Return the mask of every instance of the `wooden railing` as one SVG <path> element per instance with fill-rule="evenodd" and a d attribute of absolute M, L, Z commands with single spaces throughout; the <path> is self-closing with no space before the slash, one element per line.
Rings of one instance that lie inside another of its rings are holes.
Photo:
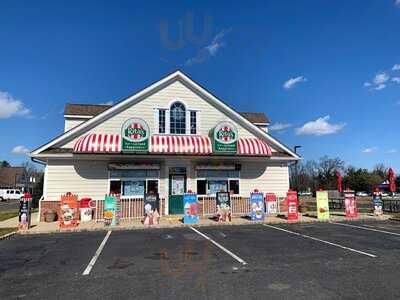
<path fill-rule="evenodd" d="M 120 206 L 120 220 L 126 220 L 139 219 L 143 217 L 144 213 L 144 198 L 128 198 L 126 199 L 121 199 Z M 94 221 L 103 221 L 104 217 L 104 200 L 96 200 L 96 207 L 94 210 Z M 164 204 L 165 200 L 160 198 L 159 207 L 159 212 L 161 216 L 165 214 L 164 208 Z"/>

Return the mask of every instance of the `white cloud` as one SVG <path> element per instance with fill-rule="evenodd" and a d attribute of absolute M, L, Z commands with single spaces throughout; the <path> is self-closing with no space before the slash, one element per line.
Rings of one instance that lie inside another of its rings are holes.
<path fill-rule="evenodd" d="M 27 155 L 30 151 L 29 149 L 22 145 L 17 145 L 19 146 L 15 146 L 12 150 L 11 153 L 17 155 Z"/>
<path fill-rule="evenodd" d="M 345 127 L 346 125 L 345 123 L 341 123 L 335 124 L 329 123 L 330 116 L 328 114 L 327 116 L 316 119 L 318 120 L 308 122 L 303 125 L 302 127 L 298 128 L 296 128 L 296 134 L 299 135 L 312 135 L 319 136 L 337 133 L 339 131 Z"/>
<path fill-rule="evenodd" d="M 395 64 L 392 68 L 393 71 L 397 71 L 400 70 L 400 64 Z M 400 0 L 397 1 L 400 3 Z"/>
<path fill-rule="evenodd" d="M 377 86 L 373 88 L 376 90 L 381 90 L 385 88 L 386 88 L 386 84 L 380 84 Z"/>
<path fill-rule="evenodd" d="M 400 85 L 400 77 L 393 77 L 391 80 L 396 83 L 399 83 Z"/>
<path fill-rule="evenodd" d="M 377 151 L 378 148 L 374 146 L 375 147 L 365 148 L 366 149 L 362 150 L 362 153 L 367 154 L 373 153 Z"/>
<path fill-rule="evenodd" d="M 281 123 L 277 122 L 279 123 L 275 123 L 269 127 L 269 130 L 274 131 L 281 131 L 291 127 L 292 125 L 288 123 Z"/>
<path fill-rule="evenodd" d="M 202 63 L 211 57 L 216 56 L 219 51 L 222 47 L 226 45 L 223 41 L 223 39 L 226 35 L 230 33 L 232 29 L 228 28 L 229 29 L 224 29 L 217 34 L 213 39 L 210 44 L 204 47 L 199 50 L 195 57 L 186 60 L 185 65 L 187 66 L 191 66 L 195 64 L 199 64 Z"/>
<path fill-rule="evenodd" d="M 399 6 L 400 8 L 400 0 L 396 0 L 394 3 L 394 5 Z"/>
<path fill-rule="evenodd" d="M 386 151 L 385 150 L 385 154 L 394 154 L 398 153 L 398 150 L 396 149 L 390 149 Z"/>
<path fill-rule="evenodd" d="M 377 85 L 383 84 L 388 81 L 390 77 L 387 73 L 383 72 L 376 74 L 373 80 L 373 82 L 376 86 Z"/>
<path fill-rule="evenodd" d="M 372 84 L 369 82 L 365 82 L 364 85 L 364 87 L 370 87 Z"/>
<path fill-rule="evenodd" d="M 292 88 L 296 85 L 303 82 L 306 82 L 307 80 L 308 79 L 303 76 L 297 76 L 299 77 L 291 78 L 285 82 L 283 86 L 284 88 L 284 89 L 288 90 Z"/>
<path fill-rule="evenodd" d="M 23 103 L 19 100 L 18 99 L 14 99 L 9 93 L 0 91 L 0 119 L 11 118 L 9 117 L 18 116 L 27 116 L 31 113 L 30 109 L 26 108 Z"/>

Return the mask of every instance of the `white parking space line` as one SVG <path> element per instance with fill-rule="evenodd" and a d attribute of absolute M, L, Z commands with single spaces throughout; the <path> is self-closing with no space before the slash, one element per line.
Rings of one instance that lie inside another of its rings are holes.
<path fill-rule="evenodd" d="M 357 250 L 349 247 L 344 246 L 334 243 L 324 240 L 320 239 L 310 236 L 302 234 L 288 230 L 274 226 L 265 224 L 263 224 L 263 226 L 274 229 L 278 230 L 295 235 L 306 238 L 323 243 L 333 246 L 341 248 L 347 250 L 364 255 L 375 258 L 377 257 L 376 255 L 362 251 Z"/>
<path fill-rule="evenodd" d="M 89 275 L 91 271 L 91 270 L 95 264 L 103 249 L 111 233 L 111 231 L 108 231 L 102 242 L 97 250 L 86 268 L 82 274 L 83 275 Z"/>
<path fill-rule="evenodd" d="M 366 230 L 371 231 L 388 234 L 398 236 L 400 236 L 400 233 L 397 233 L 384 230 L 376 229 L 369 227 L 358 226 L 344 223 L 341 223 L 331 222 L 331 224 L 339 225 L 349 227 Z"/>
<path fill-rule="evenodd" d="M 222 250 L 236 260 L 243 265 L 245 265 L 248 263 L 242 259 L 238 256 L 221 245 L 209 237 L 198 230 L 192 227 L 189 228 L 191 229 L 204 238 L 209 241 Z"/>

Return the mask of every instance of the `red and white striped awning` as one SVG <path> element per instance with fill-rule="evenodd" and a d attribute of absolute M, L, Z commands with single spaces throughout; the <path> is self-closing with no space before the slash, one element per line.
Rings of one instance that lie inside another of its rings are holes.
<path fill-rule="evenodd" d="M 151 136 L 150 149 L 150 153 L 157 153 L 186 154 L 207 155 L 212 153 L 212 146 L 210 138 L 205 136 L 162 136 L 154 135 Z"/>
<path fill-rule="evenodd" d="M 239 155 L 260 156 L 271 156 L 272 152 L 270 146 L 266 143 L 256 138 L 239 138 L 238 141 L 238 149 L 237 154 Z"/>
<path fill-rule="evenodd" d="M 74 146 L 74 153 L 116 153 L 121 151 L 120 134 L 99 134 L 93 133 L 81 137 L 77 140 Z"/>

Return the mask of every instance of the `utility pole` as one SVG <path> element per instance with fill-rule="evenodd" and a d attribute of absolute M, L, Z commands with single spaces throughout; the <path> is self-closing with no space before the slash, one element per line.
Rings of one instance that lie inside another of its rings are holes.
<path fill-rule="evenodd" d="M 295 188 L 297 192 L 299 192 L 298 189 L 298 160 L 296 160 L 295 165 Z M 295 146 L 294 147 L 294 151 L 297 155 L 297 149 L 301 148 L 301 145 L 297 145 Z"/>

